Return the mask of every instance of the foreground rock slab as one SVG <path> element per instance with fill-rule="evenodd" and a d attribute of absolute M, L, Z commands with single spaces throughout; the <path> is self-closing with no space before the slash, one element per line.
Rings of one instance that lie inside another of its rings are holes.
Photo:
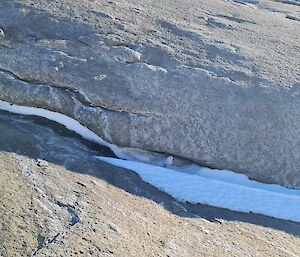
<path fill-rule="evenodd" d="M 0 152 L 0 188 L 1 196 L 7 196 L 0 198 L 0 255 L 4 257 L 21 256 L 142 256 L 197 256 L 299 256 L 299 237 L 282 231 L 238 221 L 219 221 L 212 222 L 173 214 L 154 202 L 143 197 L 135 196 L 92 176 L 75 173 L 62 167 L 45 162 L 41 163 L 35 160 L 12 154 Z M 283 226 L 289 223 L 282 221 Z"/>
<path fill-rule="evenodd" d="M 300 114 L 299 82 L 300 50 L 299 27 L 300 8 L 296 1 L 207 1 L 149 1 L 80 1 L 12 0 L 0 2 L 0 99 L 13 103 L 44 108 L 63 113 L 78 120 L 108 141 L 120 145 L 168 153 L 190 159 L 210 167 L 233 170 L 247 174 L 250 178 L 269 183 L 278 183 L 289 187 L 300 188 Z"/>

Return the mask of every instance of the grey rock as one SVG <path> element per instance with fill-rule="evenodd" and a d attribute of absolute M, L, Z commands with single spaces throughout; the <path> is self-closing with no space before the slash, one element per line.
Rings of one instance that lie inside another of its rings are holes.
<path fill-rule="evenodd" d="M 111 152 L 103 147 L 96 147 L 58 124 L 38 117 L 15 115 L 0 111 L 0 253 L 1 257 L 22 256 L 46 257 L 51 256 L 138 256 L 226 256 L 300 256 L 300 223 L 292 222 L 249 213 L 241 213 L 199 204 L 193 204 L 180 202 L 143 181 L 132 172 L 108 165 L 92 157 L 99 154 L 110 156 Z"/>
<path fill-rule="evenodd" d="M 76 119 L 106 140 L 114 144 L 167 153 L 189 159 L 209 167 L 232 170 L 246 174 L 253 179 L 269 183 L 277 183 L 289 187 L 300 188 L 300 116 L 299 77 L 300 57 L 299 22 L 285 18 L 287 14 L 296 18 L 300 10 L 298 6 L 266 1 L 192 1 L 159 1 L 155 4 L 142 1 L 138 3 L 131 1 L 92 2 L 83 0 L 80 5 L 75 0 L 65 0 L 61 3 L 42 0 L 12 0 L 0 2 L 0 26 L 5 32 L 5 38 L 0 39 L 0 99 L 17 104 L 39 107 L 63 113 Z M 273 13 L 272 8 L 282 11 Z"/>

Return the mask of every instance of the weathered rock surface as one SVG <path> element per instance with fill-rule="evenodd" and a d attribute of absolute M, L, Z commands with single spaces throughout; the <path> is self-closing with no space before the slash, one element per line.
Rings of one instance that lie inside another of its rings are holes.
<path fill-rule="evenodd" d="M 134 173 L 105 164 L 92 157 L 96 154 L 100 154 L 99 149 L 58 125 L 43 119 L 30 117 L 22 118 L 0 112 L 0 257 L 39 256 L 131 256 L 176 256 L 267 256 L 300 256 L 300 224 L 271 218 L 260 215 L 238 213 L 202 205 L 195 205 L 179 202 L 142 181 Z M 111 154 L 103 149 L 102 154 Z"/>
<path fill-rule="evenodd" d="M 118 0 L 108 1 L 69 0 L 57 1 L 35 0 L 0 1 L 0 99 L 14 103 L 45 108 L 66 114 L 78 120 L 107 140 L 116 144 L 169 153 L 190 159 L 211 167 L 233 170 L 247 174 L 251 178 L 265 182 L 300 188 L 300 99 L 299 95 L 300 41 L 300 8 L 297 1 L 223 1 L 219 0 L 187 1 L 130 1 Z"/>

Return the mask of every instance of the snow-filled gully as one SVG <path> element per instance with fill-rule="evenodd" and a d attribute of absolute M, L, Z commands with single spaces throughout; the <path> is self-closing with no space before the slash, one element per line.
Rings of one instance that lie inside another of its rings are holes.
<path fill-rule="evenodd" d="M 152 162 L 153 158 L 148 158 L 146 151 L 135 149 L 118 147 L 105 141 L 93 132 L 79 123 L 79 122 L 65 115 L 39 108 L 21 106 L 13 105 L 7 102 L 0 101 L 0 110 L 25 115 L 33 115 L 43 117 L 61 124 L 88 140 L 108 147 L 121 159 L 97 156 L 96 158 L 112 165 L 134 171 L 139 175 L 141 179 L 169 194 L 182 202 L 187 201 L 191 203 L 200 203 L 242 212 L 249 212 L 266 215 L 272 217 L 298 222 L 300 222 L 300 190 L 290 189 L 277 185 L 266 184 L 250 180 L 244 175 L 229 171 L 223 170 L 215 170 L 202 167 L 195 164 L 189 164 L 178 166 L 170 164 L 165 167 L 161 167 L 165 164 L 166 157 L 161 155 Z"/>

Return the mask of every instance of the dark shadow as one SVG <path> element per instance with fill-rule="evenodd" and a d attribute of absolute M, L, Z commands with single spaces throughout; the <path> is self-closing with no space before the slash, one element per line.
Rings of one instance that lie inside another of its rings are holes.
<path fill-rule="evenodd" d="M 39 117 L 15 115 L 0 111 L 0 151 L 12 152 L 35 159 L 43 159 L 55 164 L 62 165 L 72 171 L 79 173 L 92 175 L 132 194 L 141 197 L 149 199 L 164 207 L 169 212 L 182 217 L 197 218 L 202 218 L 212 222 L 235 221 L 244 222 L 280 230 L 296 236 L 300 237 L 300 224 L 293 222 L 277 219 L 261 215 L 242 213 L 200 204 L 181 203 L 167 194 L 162 192 L 149 184 L 142 181 L 136 173 L 112 166 L 95 159 L 96 155 L 115 157 L 111 150 L 93 143 L 86 141 L 76 134 L 68 130 L 64 126 Z"/>

